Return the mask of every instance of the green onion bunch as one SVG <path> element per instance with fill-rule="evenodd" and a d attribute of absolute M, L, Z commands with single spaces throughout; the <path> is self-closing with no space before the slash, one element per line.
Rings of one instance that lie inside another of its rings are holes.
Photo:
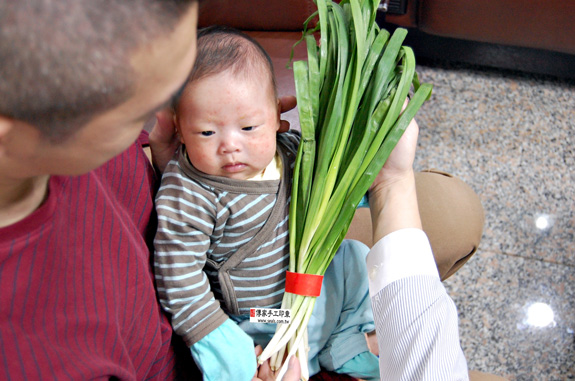
<path fill-rule="evenodd" d="M 306 44 L 308 60 L 293 62 L 297 99 L 302 137 L 295 166 L 289 221 L 290 245 L 290 272 L 323 275 L 346 234 L 357 207 L 417 111 L 430 96 L 432 88 L 431 84 L 420 84 L 415 69 L 415 59 L 412 49 L 402 45 L 407 33 L 405 29 L 399 28 L 392 34 L 379 27 L 375 21 L 379 0 L 343 0 L 336 2 L 325 0 L 314 0 L 318 9 L 304 24 L 303 40 Z M 307 326 L 316 298 L 285 293 L 282 308 L 291 309 L 292 321 L 288 324 L 279 324 L 273 338 L 259 358 L 260 364 L 271 357 L 272 370 L 279 369 L 284 359 L 296 354 L 302 364 L 302 377 L 307 380 Z M 309 22 L 319 16 L 319 21 L 314 28 L 308 28 Z M 413 85 L 413 93 L 407 107 L 403 107 Z M 281 379 L 287 368 L 287 360 L 277 377 Z M 319 31 L 319 45 L 316 38 Z"/>

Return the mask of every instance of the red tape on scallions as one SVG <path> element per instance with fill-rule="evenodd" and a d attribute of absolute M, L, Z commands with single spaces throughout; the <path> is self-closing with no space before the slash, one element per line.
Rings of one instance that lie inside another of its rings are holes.
<path fill-rule="evenodd" d="M 286 274 L 286 282 L 285 291 L 294 294 L 304 296 L 309 296 L 316 297 L 320 295 L 323 276 L 319 275 L 310 274 L 298 273 L 287 271 Z"/>

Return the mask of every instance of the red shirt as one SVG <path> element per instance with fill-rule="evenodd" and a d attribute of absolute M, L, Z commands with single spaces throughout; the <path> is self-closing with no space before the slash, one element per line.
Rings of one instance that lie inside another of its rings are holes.
<path fill-rule="evenodd" d="M 120 379 L 139 380 L 149 378 L 168 379 L 174 377 L 174 352 L 170 344 L 172 330 L 157 301 L 150 264 L 149 236 L 148 231 L 153 209 L 153 171 L 141 147 L 147 136 L 142 134 L 138 142 L 103 166 L 85 175 L 74 177 L 53 176 L 50 180 L 48 198 L 40 208 L 23 220 L 0 230 L 0 379 L 92 379 L 116 377 Z"/>

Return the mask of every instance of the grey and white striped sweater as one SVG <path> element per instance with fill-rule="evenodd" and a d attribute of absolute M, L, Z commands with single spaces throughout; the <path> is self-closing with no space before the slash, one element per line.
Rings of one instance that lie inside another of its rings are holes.
<path fill-rule="evenodd" d="M 161 304 L 172 316 L 172 324 L 176 333 L 183 337 L 187 345 L 191 346 L 224 322 L 229 315 L 247 314 L 252 307 L 279 307 L 284 293 L 285 275 L 289 261 L 288 213 L 293 169 L 300 137 L 298 132 L 278 134 L 278 151 L 282 160 L 282 180 L 242 181 L 207 175 L 196 170 L 189 162 L 183 146 L 166 168 L 156 200 L 156 207 L 158 214 L 158 229 L 155 240 L 155 275 Z"/>

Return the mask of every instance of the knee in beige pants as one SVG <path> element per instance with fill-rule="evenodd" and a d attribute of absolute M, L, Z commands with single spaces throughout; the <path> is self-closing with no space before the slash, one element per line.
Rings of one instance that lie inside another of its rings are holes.
<path fill-rule="evenodd" d="M 418 202 L 423 228 L 429 238 L 441 279 L 445 280 L 463 266 L 476 251 L 479 245 L 483 231 L 484 219 L 484 211 L 478 196 L 468 185 L 458 178 L 443 172 L 432 170 L 416 173 L 416 183 Z M 370 247 L 373 245 L 370 213 L 366 207 L 357 210 L 346 238 L 357 239 Z"/>
<path fill-rule="evenodd" d="M 431 170 L 417 173 L 416 178 L 417 197 L 423 228 L 429 238 L 441 278 L 445 280 L 463 266 L 477 250 L 482 236 L 484 221 L 484 211 L 478 196 L 468 185 L 458 178 L 443 172 Z"/>

